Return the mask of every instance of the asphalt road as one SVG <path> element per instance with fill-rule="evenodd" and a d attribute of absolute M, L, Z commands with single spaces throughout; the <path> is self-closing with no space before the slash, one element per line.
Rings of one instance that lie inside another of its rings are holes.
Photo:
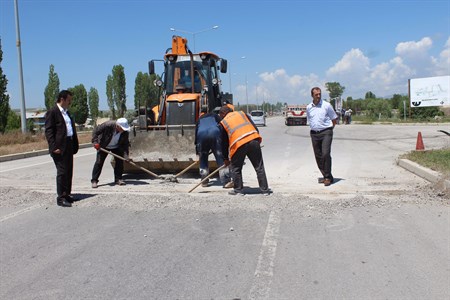
<path fill-rule="evenodd" d="M 415 149 L 417 133 L 421 131 L 426 149 L 449 147 L 449 139 L 437 131 L 439 126 L 343 125 L 336 127 L 332 149 L 334 184 L 327 188 L 317 183 L 319 172 L 315 164 L 307 127 L 286 127 L 281 117 L 267 119 L 268 126 L 260 128 L 263 139 L 263 152 L 269 184 L 275 193 L 267 197 L 258 194 L 256 176 L 249 161 L 244 168 L 244 179 L 248 196 L 230 196 L 218 183 L 186 193 L 200 180 L 192 177 L 181 178 L 177 183 L 128 174 L 126 186 L 112 186 L 113 169 L 105 163 L 98 190 L 90 188 L 90 175 L 95 157 L 94 149 L 82 149 L 75 157 L 74 194 L 80 200 L 71 208 L 57 207 L 55 201 L 55 166 L 48 155 L 0 163 L 0 299 L 313 299 L 345 298 L 350 299 L 445 299 L 450 298 L 450 219 L 449 198 L 425 180 L 397 166 L 396 159 L 402 153 Z"/>

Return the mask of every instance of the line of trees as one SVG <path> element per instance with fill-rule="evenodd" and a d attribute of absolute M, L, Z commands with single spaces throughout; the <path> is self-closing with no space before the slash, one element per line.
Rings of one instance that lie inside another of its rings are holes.
<path fill-rule="evenodd" d="M 382 116 L 385 118 L 393 118 L 393 112 L 397 112 L 397 116 L 401 117 L 405 115 L 405 108 L 406 110 L 406 116 L 409 118 L 419 120 L 429 120 L 444 113 L 437 107 L 410 107 L 409 97 L 406 95 L 394 94 L 392 98 L 379 98 L 372 92 L 368 90 L 365 95 L 364 99 L 354 99 L 351 97 L 347 97 L 346 99 L 342 99 L 342 108 L 347 109 L 351 109 L 357 114 L 363 114 L 368 117 L 375 120 Z M 338 82 L 327 82 L 325 85 L 331 100 L 330 102 L 335 108 L 335 99 L 340 99 L 346 88 Z"/>
<path fill-rule="evenodd" d="M 374 119 L 378 118 L 380 114 L 388 118 L 392 117 L 393 111 L 397 111 L 399 116 L 403 116 L 404 112 L 403 102 L 406 102 L 407 116 L 414 119 L 430 119 L 437 115 L 443 115 L 438 107 L 432 107 L 410 108 L 408 96 L 396 94 L 390 99 L 377 98 L 375 94 L 370 91 L 365 94 L 365 99 L 354 99 L 350 97 L 342 100 L 342 108 L 351 108 L 357 115 L 362 113 Z M 109 115 L 114 119 L 125 117 L 131 118 L 134 112 L 127 112 L 126 80 L 123 65 L 114 65 L 106 80 L 106 99 L 109 109 Z M 70 110 L 77 124 L 85 124 L 89 116 L 93 121 L 94 126 L 101 115 L 99 108 L 100 97 L 96 88 L 91 86 L 88 93 L 83 83 L 67 89 L 73 93 L 73 101 Z M 135 79 L 134 100 L 134 111 L 138 110 L 141 106 L 152 107 L 158 104 L 158 88 L 152 83 L 159 79 L 157 75 L 138 72 Z M 0 133 L 10 130 L 19 129 L 21 125 L 20 116 L 13 112 L 9 105 L 9 95 L 6 90 L 8 81 L 1 67 L 3 56 L 0 38 Z M 44 91 L 44 100 L 47 110 L 54 106 L 60 90 L 60 81 L 54 66 L 50 64 L 47 85 Z M 338 82 L 327 82 L 325 85 L 333 106 L 336 99 L 341 97 L 346 88 Z M 279 102 L 275 104 L 263 103 L 262 107 L 266 110 L 280 110 L 283 104 Z M 28 131 L 34 127 L 31 119 L 27 124 Z"/>

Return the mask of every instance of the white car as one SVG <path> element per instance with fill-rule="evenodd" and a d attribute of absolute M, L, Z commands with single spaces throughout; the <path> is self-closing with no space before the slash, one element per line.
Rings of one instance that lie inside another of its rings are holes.
<path fill-rule="evenodd" d="M 266 121 L 265 112 L 261 110 L 254 110 L 250 112 L 250 113 L 252 120 L 256 126 L 266 126 Z"/>

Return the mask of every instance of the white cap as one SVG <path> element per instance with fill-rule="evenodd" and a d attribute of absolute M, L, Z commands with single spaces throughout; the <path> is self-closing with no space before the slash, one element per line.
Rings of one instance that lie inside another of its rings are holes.
<path fill-rule="evenodd" d="M 130 129 L 130 125 L 129 127 L 128 122 L 126 118 L 119 118 L 116 122 L 116 124 L 120 126 L 124 131 L 129 131 Z"/>

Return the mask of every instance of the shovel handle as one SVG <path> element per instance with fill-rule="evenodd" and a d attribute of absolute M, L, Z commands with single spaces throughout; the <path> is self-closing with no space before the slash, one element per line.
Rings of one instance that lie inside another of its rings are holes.
<path fill-rule="evenodd" d="M 225 163 L 224 165 L 221 166 L 207 176 L 203 179 L 194 187 L 190 190 L 187 192 L 190 193 L 204 182 L 207 180 L 222 169 L 226 167 Z"/>
<path fill-rule="evenodd" d="M 196 160 L 183 170 L 178 173 L 173 177 L 176 178 L 179 176 L 180 176 L 185 173 L 190 169 L 196 164 L 200 161 Z"/>
<path fill-rule="evenodd" d="M 116 158 L 120 159 L 134 166 L 151 175 L 157 178 L 161 178 L 160 176 L 150 171 L 149 170 L 142 167 L 129 160 L 126 160 L 126 159 L 103 148 L 98 149 L 113 156 Z"/>

